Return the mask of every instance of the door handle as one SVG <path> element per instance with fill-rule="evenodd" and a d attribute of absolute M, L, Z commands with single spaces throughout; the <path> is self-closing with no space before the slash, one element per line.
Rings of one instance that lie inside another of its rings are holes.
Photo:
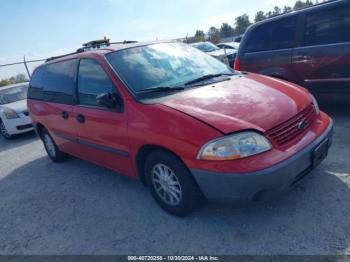
<path fill-rule="evenodd" d="M 82 114 L 78 114 L 76 118 L 79 123 L 84 123 L 85 122 L 85 118 Z"/>
<path fill-rule="evenodd" d="M 64 119 L 68 119 L 69 117 L 69 116 L 68 112 L 64 111 L 61 113 L 62 118 Z"/>

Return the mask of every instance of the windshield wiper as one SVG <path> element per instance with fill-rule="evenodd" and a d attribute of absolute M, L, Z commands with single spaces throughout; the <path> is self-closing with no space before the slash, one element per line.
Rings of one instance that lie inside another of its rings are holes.
<path fill-rule="evenodd" d="M 181 91 L 185 89 L 185 87 L 179 86 L 172 87 L 170 86 L 161 86 L 159 87 L 158 87 L 146 89 L 141 90 L 137 91 L 137 94 L 147 93 L 158 92 L 172 92 Z"/>
<path fill-rule="evenodd" d="M 208 74 L 195 79 L 190 81 L 186 83 L 185 82 L 185 86 L 190 85 L 195 83 L 200 82 L 204 80 L 213 78 L 226 75 L 227 76 L 231 76 L 235 74 L 231 73 L 221 73 L 219 74 Z"/>

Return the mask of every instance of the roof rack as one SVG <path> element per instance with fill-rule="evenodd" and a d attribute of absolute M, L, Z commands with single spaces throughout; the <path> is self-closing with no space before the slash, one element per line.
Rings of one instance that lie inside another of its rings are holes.
<path fill-rule="evenodd" d="M 105 37 L 102 39 L 95 40 L 82 44 L 82 47 L 76 50 L 76 52 L 74 52 L 63 55 L 51 57 L 46 59 L 46 62 L 61 58 L 67 56 L 83 52 L 92 51 L 90 50 L 95 50 L 108 47 L 112 44 L 124 44 L 137 43 L 137 41 L 123 40 L 125 41 L 119 42 L 110 42 L 110 39 L 108 39 Z"/>
<path fill-rule="evenodd" d="M 80 48 L 76 51 L 78 52 L 82 52 L 94 50 L 102 48 L 106 48 L 106 47 L 110 46 L 110 39 L 107 39 L 105 36 L 103 39 L 95 40 L 85 43 L 81 46 L 84 46 Z"/>
<path fill-rule="evenodd" d="M 109 44 L 125 44 L 138 43 L 138 41 L 129 40 L 125 40 L 121 42 L 113 42 Z"/>
<path fill-rule="evenodd" d="M 78 53 L 79 52 L 73 52 L 71 53 L 70 53 L 58 56 L 51 57 L 46 59 L 45 62 L 47 62 L 57 59 L 71 55 Z"/>

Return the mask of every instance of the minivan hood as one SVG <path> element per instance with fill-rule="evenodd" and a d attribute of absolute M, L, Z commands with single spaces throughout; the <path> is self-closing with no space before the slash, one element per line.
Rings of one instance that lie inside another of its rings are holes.
<path fill-rule="evenodd" d="M 220 82 L 181 92 L 171 96 L 161 102 L 164 105 L 172 108 L 198 119 L 219 130 L 224 133 L 229 133 L 245 129 L 255 129 L 264 132 L 274 127 L 291 118 L 311 103 L 311 99 L 307 91 L 301 87 L 284 81 L 256 74 L 248 74 L 240 76 L 232 76 L 230 80 Z"/>
<path fill-rule="evenodd" d="M 22 113 L 22 112 L 27 110 L 27 102 L 25 98 L 24 100 L 20 100 L 15 102 L 2 105 L 0 105 L 0 107 L 5 108 L 9 108 L 13 110 L 17 113 Z"/>

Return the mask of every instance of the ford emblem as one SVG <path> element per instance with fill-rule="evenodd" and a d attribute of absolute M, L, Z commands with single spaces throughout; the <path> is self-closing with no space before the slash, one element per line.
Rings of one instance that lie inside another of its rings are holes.
<path fill-rule="evenodd" d="M 302 120 L 298 123 L 298 129 L 302 129 L 301 130 L 305 129 L 305 128 L 307 124 L 306 120 L 304 119 Z"/>

